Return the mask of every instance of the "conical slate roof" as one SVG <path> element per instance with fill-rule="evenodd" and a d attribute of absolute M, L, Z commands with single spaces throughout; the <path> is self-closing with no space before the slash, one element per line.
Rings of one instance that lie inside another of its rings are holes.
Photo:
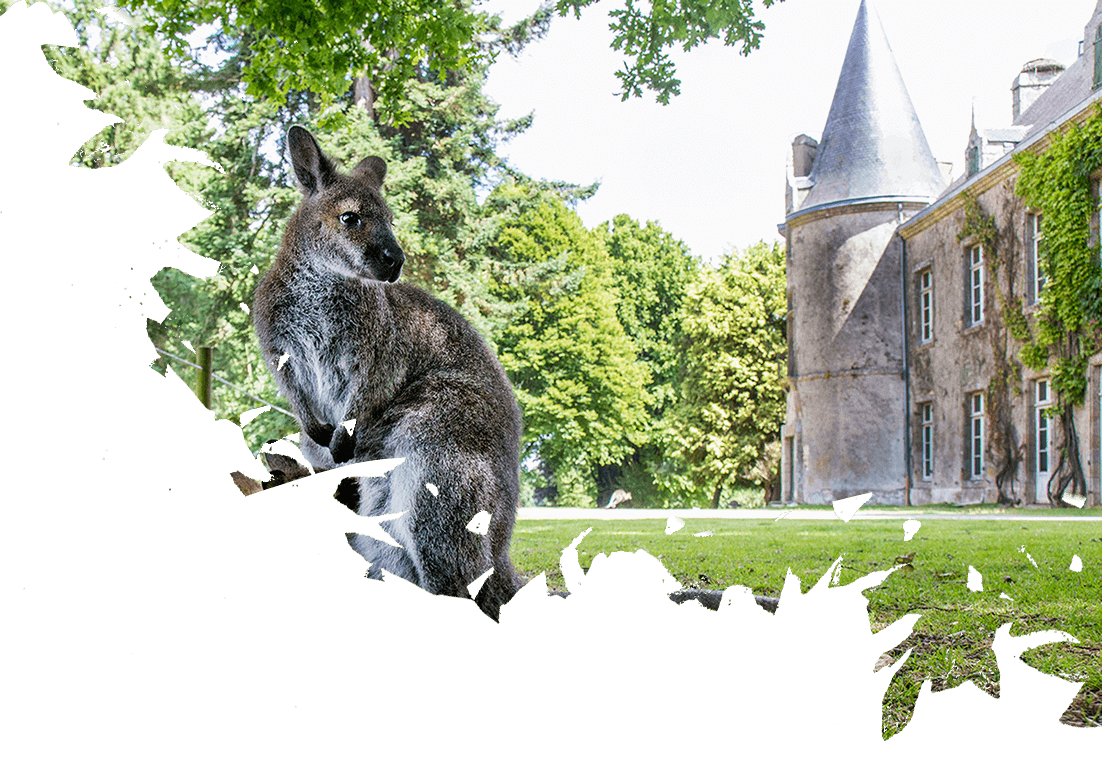
<path fill-rule="evenodd" d="M 932 201 L 945 188 L 941 173 L 928 145 L 879 20 L 862 0 L 858 12 L 828 118 L 809 178 L 813 185 L 798 212 L 822 206 L 874 201 Z"/>

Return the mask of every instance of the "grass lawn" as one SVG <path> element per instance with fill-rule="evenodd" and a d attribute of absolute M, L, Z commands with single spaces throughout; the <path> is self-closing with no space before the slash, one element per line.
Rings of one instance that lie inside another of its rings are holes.
<path fill-rule="evenodd" d="M 1005 507 L 988 503 L 962 505 L 954 504 L 935 504 L 907 507 L 861 507 L 861 514 L 880 513 L 888 513 L 899 516 L 901 510 L 905 510 L 906 517 L 917 517 L 923 514 L 953 514 L 973 516 L 995 516 L 999 515 L 1019 517 L 1097 518 L 1102 515 L 1102 510 L 1095 508 L 1053 508 L 1045 506 Z M 800 505 L 798 510 L 817 510 L 833 512 L 832 505 Z M 769 508 L 768 512 L 779 512 L 781 508 Z"/>
<path fill-rule="evenodd" d="M 930 678 L 935 692 L 969 680 L 994 696 L 999 692 L 999 675 L 991 645 L 995 629 L 1012 620 L 1012 635 L 1052 629 L 1068 632 L 1081 643 L 1047 644 L 1023 654 L 1023 660 L 1042 671 L 1085 684 L 1061 721 L 1078 726 L 1102 726 L 1102 522 L 1030 522 L 987 520 L 924 520 L 916 536 L 904 543 L 902 520 L 822 521 L 755 519 L 692 519 L 679 531 L 667 537 L 664 518 L 641 520 L 518 520 L 510 553 L 517 569 L 529 577 L 545 571 L 551 590 L 565 590 L 558 563 L 563 549 L 586 528 L 594 528 L 578 548 L 581 565 L 587 570 L 595 554 L 643 549 L 658 558 L 685 587 L 722 589 L 735 584 L 751 587 L 755 594 L 778 597 L 788 568 L 800 578 L 805 591 L 825 573 L 835 559 L 843 555 L 842 583 L 909 559 L 910 568 L 895 572 L 880 586 L 867 591 L 871 627 L 876 632 L 909 612 L 922 614 L 911 637 L 888 654 L 895 660 L 909 647 L 915 649 L 886 692 L 883 725 L 885 738 L 901 730 L 909 720 L 922 682 Z M 983 592 L 972 592 L 966 587 L 970 564 L 983 576 Z M 1069 570 L 1074 554 L 1083 562 L 1081 573 Z M 1064 515 L 1067 511 L 1043 510 L 1039 513 Z M 693 536 L 711 530 L 711 537 Z"/>

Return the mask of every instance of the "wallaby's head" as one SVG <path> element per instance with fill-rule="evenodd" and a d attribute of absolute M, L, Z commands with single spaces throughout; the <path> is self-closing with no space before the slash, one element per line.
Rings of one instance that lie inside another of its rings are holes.
<path fill-rule="evenodd" d="M 304 127 L 292 126 L 287 135 L 293 170 L 303 192 L 303 202 L 291 220 L 301 241 L 311 255 L 321 256 L 319 262 L 346 275 L 389 282 L 397 281 L 404 261 L 404 254 L 391 231 L 392 216 L 380 192 L 386 172 L 386 163 L 380 157 L 369 157 L 359 162 L 348 175 L 339 171 L 332 159 L 325 155 L 315 139 Z"/>

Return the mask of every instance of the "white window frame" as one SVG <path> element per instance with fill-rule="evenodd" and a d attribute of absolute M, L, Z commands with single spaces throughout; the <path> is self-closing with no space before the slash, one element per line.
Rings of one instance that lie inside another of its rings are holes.
<path fill-rule="evenodd" d="M 933 338 L 933 324 L 934 310 L 932 269 L 927 268 L 919 272 L 920 294 L 920 343 L 925 344 L 931 342 Z"/>
<path fill-rule="evenodd" d="M 969 262 L 968 295 L 967 300 L 970 325 L 977 325 L 983 323 L 985 306 L 984 297 L 984 257 L 982 244 L 978 244 L 969 248 Z"/>
<path fill-rule="evenodd" d="M 985 419 L 984 396 L 983 392 L 976 392 L 968 395 L 969 409 L 969 429 L 970 451 L 968 466 L 970 479 L 981 479 L 983 475 L 985 431 Z"/>
<path fill-rule="evenodd" d="M 1042 380 L 1036 381 L 1036 400 L 1037 420 L 1036 437 L 1037 473 L 1051 473 L 1051 420 L 1044 411 L 1052 402 L 1050 389 L 1048 380 Z"/>
<path fill-rule="evenodd" d="M 785 436 L 784 456 L 785 460 L 784 481 L 784 489 L 783 493 L 784 501 L 789 502 L 795 501 L 795 457 L 796 449 L 794 436 Z"/>
<path fill-rule="evenodd" d="M 925 480 L 932 480 L 933 472 L 933 402 L 920 403 L 921 435 L 921 478 Z"/>
<path fill-rule="evenodd" d="M 1053 404 L 1050 379 L 1039 379 L 1035 382 L 1034 405 L 1034 471 L 1036 490 L 1036 500 L 1041 503 L 1048 500 L 1048 484 L 1053 471 L 1052 460 L 1052 420 L 1044 411 Z"/>
<path fill-rule="evenodd" d="M 1032 230 L 1032 257 L 1034 277 L 1034 289 L 1033 296 L 1034 302 L 1039 301 L 1045 284 L 1047 279 L 1042 270 L 1040 255 L 1040 246 L 1043 239 L 1043 233 L 1042 228 L 1043 222 L 1043 218 L 1041 214 L 1035 214 L 1031 216 Z"/>

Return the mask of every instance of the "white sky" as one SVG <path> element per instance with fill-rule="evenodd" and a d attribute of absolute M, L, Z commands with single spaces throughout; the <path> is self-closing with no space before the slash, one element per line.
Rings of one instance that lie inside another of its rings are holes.
<path fill-rule="evenodd" d="M 504 56 L 492 67 L 485 92 L 501 106 L 501 119 L 536 112 L 533 127 L 501 150 L 517 168 L 534 177 L 585 184 L 600 179 L 600 191 L 577 209 L 589 227 L 626 212 L 638 220 L 655 220 L 702 257 L 712 259 L 729 246 L 744 248 L 761 239 L 780 241 L 775 226 L 783 220 L 785 165 L 791 139 L 801 132 L 820 138 L 860 0 L 788 0 L 758 12 L 766 27 L 761 47 L 746 58 L 717 42 L 675 57 L 682 94 L 663 107 L 651 95 L 621 103 L 616 72 L 624 58 L 609 47 L 612 38 L 603 9 L 620 5 L 624 0 L 606 0 L 577 19 L 556 18 L 546 39 L 529 46 L 517 61 Z M 934 156 L 961 171 L 974 100 L 978 127 L 1007 126 L 1011 120 L 1010 86 L 1026 61 L 1045 56 L 1070 65 L 1096 0 L 868 0 L 879 16 Z M 539 6 L 539 0 L 487 0 L 482 7 L 501 12 L 507 22 L 523 17 Z"/>

